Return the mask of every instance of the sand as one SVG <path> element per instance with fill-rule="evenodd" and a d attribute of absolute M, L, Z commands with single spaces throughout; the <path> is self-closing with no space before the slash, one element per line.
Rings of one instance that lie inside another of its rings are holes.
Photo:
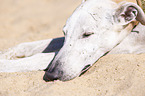
<path fill-rule="evenodd" d="M 70 81 L 64 82 L 59 81 L 51 82 L 46 82 L 42 80 L 44 73 L 43 71 L 24 72 L 8 73 L 0 73 L 0 96 L 145 96 L 145 54 L 114 54 L 112 55 L 107 55 L 102 58 L 85 74 Z M 81 2 L 81 0 L 0 0 L 0 51 L 5 49 L 16 45 L 23 42 L 27 42 L 39 40 L 44 39 L 59 37 L 63 36 L 62 29 L 65 23 L 67 18 L 71 15 L 73 11 Z M 134 0 L 127 0 L 132 1 Z M 122 0 L 117 0 L 120 1 Z"/>

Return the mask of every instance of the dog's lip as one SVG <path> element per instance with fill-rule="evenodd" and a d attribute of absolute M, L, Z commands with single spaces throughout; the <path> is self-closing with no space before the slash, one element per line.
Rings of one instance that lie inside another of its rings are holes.
<path fill-rule="evenodd" d="M 83 75 L 91 66 L 90 64 L 89 64 L 85 66 L 81 71 L 80 75 L 79 76 Z"/>

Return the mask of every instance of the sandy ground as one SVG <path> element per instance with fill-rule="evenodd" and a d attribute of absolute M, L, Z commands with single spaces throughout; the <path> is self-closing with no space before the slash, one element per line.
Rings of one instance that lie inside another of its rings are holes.
<path fill-rule="evenodd" d="M 140 54 L 136 55 L 134 54 L 115 54 L 113 55 L 109 55 L 105 56 L 98 61 L 87 73 L 80 77 L 78 77 L 73 80 L 65 82 L 58 81 L 52 82 L 47 82 L 47 83 L 42 80 L 44 73 L 43 71 L 24 72 L 12 73 L 0 73 L 0 96 L 145 96 L 145 54 Z M 81 0 L 0 0 L 0 50 L 11 47 L 22 42 L 39 40 L 44 39 L 58 37 L 63 36 L 62 30 L 63 24 L 64 26 L 66 20 L 71 14 L 78 4 L 80 4 Z M 134 0 L 127 0 L 132 1 Z M 122 0 L 117 0 L 120 1 Z"/>

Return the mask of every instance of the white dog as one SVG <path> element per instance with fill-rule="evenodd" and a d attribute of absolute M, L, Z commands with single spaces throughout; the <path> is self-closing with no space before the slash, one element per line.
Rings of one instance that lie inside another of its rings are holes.
<path fill-rule="evenodd" d="M 0 72 L 13 72 L 24 71 L 41 70 L 45 70 L 46 72 L 44 76 L 44 80 L 47 81 L 54 80 L 58 79 L 64 81 L 72 79 L 78 76 L 85 71 L 97 61 L 101 57 L 111 51 L 110 53 L 141 53 L 145 52 L 145 41 L 144 43 L 145 33 L 144 34 L 145 27 L 142 25 L 145 25 L 145 15 L 141 8 L 137 5 L 133 3 L 127 2 L 117 4 L 110 0 L 83 0 L 82 4 L 76 9 L 72 15 L 67 21 L 65 26 L 63 30 L 66 37 L 45 40 L 27 43 L 22 43 L 17 46 L 6 51 L 1 53 L 0 58 Z M 135 24 L 138 22 L 140 23 L 135 27 Z M 21 59 L 15 59 L 19 57 Z"/>

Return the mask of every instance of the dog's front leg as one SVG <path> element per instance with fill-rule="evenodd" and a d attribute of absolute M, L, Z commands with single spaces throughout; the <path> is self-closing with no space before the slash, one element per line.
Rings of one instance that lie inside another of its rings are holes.
<path fill-rule="evenodd" d="M 34 55 L 30 57 L 23 58 L 15 60 L 5 60 L 7 59 L 0 60 L 0 67 L 1 65 L 0 69 L 0 72 L 21 72 L 40 70 L 44 70 L 46 68 L 53 58 L 55 54 L 54 52 L 52 53 L 39 53 Z"/>
<path fill-rule="evenodd" d="M 60 38 L 50 39 L 37 41 L 31 42 L 22 43 L 12 48 L 9 48 L 9 49 L 5 51 L 0 53 L 0 59 L 13 59 L 27 57 L 31 56 L 35 54 L 44 52 L 45 53 L 58 51 L 62 46 L 63 45 L 64 37 L 62 37 Z"/>

